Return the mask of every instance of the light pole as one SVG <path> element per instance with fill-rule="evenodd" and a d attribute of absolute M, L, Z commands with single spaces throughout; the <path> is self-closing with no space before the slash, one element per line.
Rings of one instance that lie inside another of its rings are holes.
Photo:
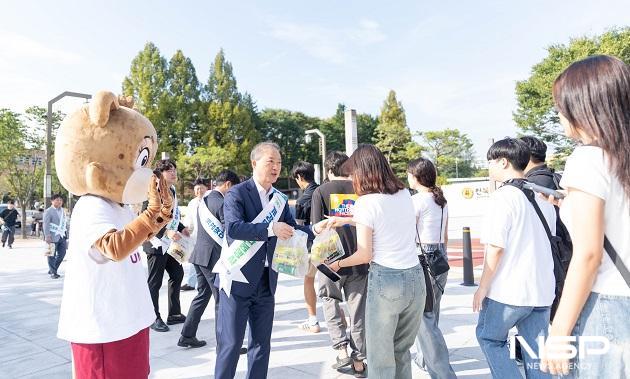
<path fill-rule="evenodd" d="M 326 175 L 325 168 L 326 146 L 326 138 L 324 134 L 318 129 L 310 129 L 305 131 L 307 143 L 308 142 L 310 142 L 310 135 L 313 134 L 317 134 L 320 138 L 320 151 L 322 159 L 322 176 L 320 180 L 320 185 L 325 179 Z"/>
<path fill-rule="evenodd" d="M 46 149 L 46 163 L 44 181 L 44 189 L 45 207 L 48 208 L 51 203 L 50 199 L 52 190 L 51 161 L 52 148 L 51 144 L 52 134 L 52 106 L 54 103 L 67 96 L 72 97 L 84 98 L 86 101 L 92 97 L 91 95 L 87 94 L 65 91 L 64 92 L 49 101 L 48 100 L 47 117 Z M 71 202 L 70 198 L 71 194 L 69 194 L 68 208 L 70 208 Z"/>

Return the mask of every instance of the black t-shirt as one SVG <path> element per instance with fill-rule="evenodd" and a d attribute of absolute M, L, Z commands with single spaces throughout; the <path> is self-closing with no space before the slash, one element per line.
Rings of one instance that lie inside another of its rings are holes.
<path fill-rule="evenodd" d="M 4 220 L 6 226 L 10 227 L 15 226 L 18 215 L 18 213 L 16 209 L 9 209 L 7 208 L 0 213 L 0 217 Z"/>
<path fill-rule="evenodd" d="M 343 209 L 346 207 L 344 203 L 351 200 L 343 201 L 343 195 L 354 194 L 354 189 L 350 180 L 334 180 L 323 184 L 316 189 L 312 195 L 311 214 L 311 224 L 314 224 L 324 219 L 328 215 L 339 215 L 339 206 Z M 351 255 L 355 253 L 357 249 L 357 242 L 356 227 L 348 225 L 335 229 L 339 235 L 347 255 Z M 338 272 L 339 275 L 348 275 L 352 274 L 367 275 L 369 268 L 367 264 L 350 267 L 342 267 Z M 335 197 L 339 203 L 334 211 L 331 207 L 331 197 Z"/>
<path fill-rule="evenodd" d="M 529 181 L 538 185 L 548 188 L 556 190 L 558 187 L 554 180 L 555 173 L 545 164 L 534 167 L 525 173 L 525 178 Z"/>

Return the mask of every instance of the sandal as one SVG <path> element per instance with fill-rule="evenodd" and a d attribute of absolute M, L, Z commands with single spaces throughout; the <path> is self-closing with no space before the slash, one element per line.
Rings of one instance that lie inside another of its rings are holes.
<path fill-rule="evenodd" d="M 367 378 L 367 365 L 365 362 L 361 361 L 354 361 L 354 363 L 360 362 L 362 364 L 363 368 L 363 369 L 359 371 L 357 371 L 353 363 L 352 368 L 354 373 L 354 377 L 357 378 Z"/>
<path fill-rule="evenodd" d="M 353 361 L 354 360 L 350 357 L 342 358 L 336 357 L 336 363 L 332 365 L 333 370 L 334 369 L 338 369 L 344 367 L 346 367 L 352 365 Z"/>

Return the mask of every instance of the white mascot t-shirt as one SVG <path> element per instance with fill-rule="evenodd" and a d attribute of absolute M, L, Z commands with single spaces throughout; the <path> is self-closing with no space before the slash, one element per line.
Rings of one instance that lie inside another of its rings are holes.
<path fill-rule="evenodd" d="M 141 256 L 138 249 L 121 262 L 114 262 L 104 257 L 93 245 L 99 238 L 112 229 L 120 230 L 136 217 L 130 208 L 96 196 L 87 195 L 80 198 L 73 211 L 67 259 L 68 258 L 57 336 L 61 339 L 77 343 L 106 343 L 121 340 L 132 336 L 153 323 L 155 316 L 147 283 L 147 276 L 141 261 Z"/>

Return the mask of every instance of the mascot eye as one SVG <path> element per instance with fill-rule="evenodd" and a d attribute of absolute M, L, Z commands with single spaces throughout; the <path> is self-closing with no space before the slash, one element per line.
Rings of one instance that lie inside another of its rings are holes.
<path fill-rule="evenodd" d="M 149 160 L 149 149 L 145 147 L 140 152 L 135 163 L 136 168 L 144 167 L 148 162 Z"/>

